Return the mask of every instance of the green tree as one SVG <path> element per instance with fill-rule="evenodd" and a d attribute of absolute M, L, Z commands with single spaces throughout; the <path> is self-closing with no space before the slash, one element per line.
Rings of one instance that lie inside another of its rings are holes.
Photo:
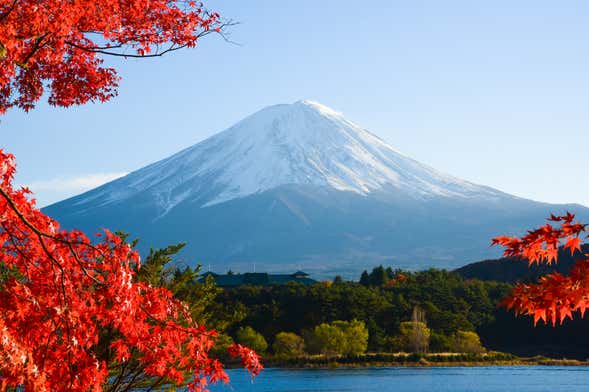
<path fill-rule="evenodd" d="M 481 343 L 480 339 L 477 333 L 470 331 L 460 331 L 460 330 L 455 333 L 453 340 L 453 349 L 455 352 L 466 353 L 471 353 L 478 354 L 484 352 L 485 350 Z"/>
<path fill-rule="evenodd" d="M 285 357 L 293 357 L 300 356 L 304 354 L 304 339 L 300 336 L 294 333 L 288 332 L 279 332 L 275 337 L 272 347 L 274 354 L 278 356 Z"/>
<path fill-rule="evenodd" d="M 445 352 L 454 351 L 453 346 L 454 342 L 453 337 L 450 337 L 442 333 L 432 331 L 430 335 L 430 340 L 429 347 L 430 351 L 435 352 Z"/>
<path fill-rule="evenodd" d="M 189 307 L 192 317 L 195 321 L 219 332 L 223 332 L 231 325 L 241 321 L 245 316 L 243 305 L 237 304 L 229 308 L 225 307 L 218 303 L 217 298 L 223 291 L 215 285 L 214 279 L 210 276 L 203 280 L 199 279 L 200 265 L 193 269 L 189 267 L 181 268 L 171 265 L 174 257 L 185 246 L 184 242 L 157 250 L 151 249 L 141 266 L 137 271 L 136 279 L 150 284 L 155 287 L 165 287 L 171 291 L 175 297 L 186 303 Z M 126 233 L 118 233 L 122 238 L 126 238 Z"/>
<path fill-rule="evenodd" d="M 374 268 L 370 275 L 370 284 L 374 285 L 375 286 L 381 286 L 385 284 L 389 279 L 389 277 L 387 273 L 387 270 L 381 265 L 375 268 Z"/>
<path fill-rule="evenodd" d="M 219 333 L 215 339 L 215 346 L 211 349 L 211 353 L 217 358 L 224 359 L 229 357 L 228 353 L 228 349 L 234 342 L 233 338 L 228 335 L 223 333 Z"/>
<path fill-rule="evenodd" d="M 185 243 L 179 243 L 177 244 L 168 246 L 157 250 L 151 249 L 149 254 L 142 263 L 140 268 L 136 272 L 135 278 L 139 281 L 145 282 L 155 287 L 166 287 L 170 289 L 177 288 L 174 286 L 180 286 L 181 284 L 175 274 L 179 270 L 175 267 L 169 266 L 176 254 L 185 247 Z M 188 267 L 182 279 L 190 280 L 196 276 L 196 272 L 191 271 Z M 123 232 L 116 232 L 123 240 L 127 240 L 128 234 Z M 135 240 L 134 244 L 138 243 Z"/>
<path fill-rule="evenodd" d="M 345 343 L 341 349 L 341 353 L 348 355 L 358 355 L 367 352 L 369 333 L 364 322 L 355 319 L 351 321 L 334 321 L 333 325 L 341 330 L 344 335 Z"/>
<path fill-rule="evenodd" d="M 364 270 L 361 275 L 359 283 L 365 286 L 371 285 L 370 284 L 370 277 L 367 271 L 365 270 Z"/>
<path fill-rule="evenodd" d="M 244 345 L 258 352 L 265 352 L 268 347 L 267 340 L 259 333 L 249 326 L 239 328 L 236 334 L 236 341 L 240 344 Z"/>
<path fill-rule="evenodd" d="M 326 323 L 322 323 L 314 328 L 313 332 L 307 338 L 305 342 L 308 351 L 312 353 L 318 353 L 329 356 L 337 355 L 341 355 L 344 351 L 346 343 L 346 338 L 344 332 L 339 328 L 333 325 Z"/>
<path fill-rule="evenodd" d="M 430 330 L 424 322 L 414 321 L 405 321 L 400 324 L 400 333 L 401 343 L 404 350 L 410 352 L 422 353 L 427 351 L 429 346 Z"/>

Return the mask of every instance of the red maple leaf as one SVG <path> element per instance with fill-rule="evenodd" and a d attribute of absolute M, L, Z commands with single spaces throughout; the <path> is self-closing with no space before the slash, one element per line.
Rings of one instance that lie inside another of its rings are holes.
<path fill-rule="evenodd" d="M 209 355 L 216 334 L 193 321 L 186 305 L 175 299 L 170 291 L 162 287 L 156 288 L 133 279 L 140 262 L 137 252 L 117 235 L 105 230 L 99 242 L 93 242 L 80 231 L 67 231 L 60 229 L 59 224 L 37 209 L 24 190 L 14 190 L 11 185 L 15 169 L 13 157 L 0 150 L 0 258 L 3 268 L 10 273 L 0 292 L 0 368 L 2 386 L 34 391 L 100 391 L 104 383 L 109 382 L 109 364 L 100 358 L 97 348 L 100 334 L 108 330 L 117 337 L 109 347 L 113 354 L 112 366 L 123 366 L 134 352 L 139 368 L 147 375 L 179 385 L 189 384 L 190 390 L 201 391 L 208 383 L 229 380 L 220 363 Z M 240 356 L 245 367 L 255 376 L 262 368 L 258 355 L 250 349 L 240 346 L 230 349 L 231 354 Z"/>
<path fill-rule="evenodd" d="M 568 318 L 572 319 L 574 312 L 578 311 L 583 318 L 589 302 L 589 254 L 584 258 L 576 262 L 568 276 L 557 273 L 550 274 L 541 278 L 537 284 L 518 284 L 513 290 L 508 298 L 503 301 L 502 305 L 514 310 L 516 315 L 525 314 L 533 316 L 534 324 L 541 320 L 545 322 L 549 321 L 554 325 L 557 321 L 561 323 Z M 529 264 L 538 263 L 545 263 L 550 264 L 558 261 L 558 250 L 561 245 L 573 254 L 577 251 L 581 252 L 581 234 L 585 232 L 587 225 L 573 222 L 575 215 L 568 212 L 563 216 L 550 215 L 549 221 L 560 222 L 560 227 L 546 225 L 529 232 L 521 238 L 501 236 L 492 239 L 492 245 L 501 245 L 505 247 L 504 256 L 509 257 L 518 257 L 527 259 Z"/>

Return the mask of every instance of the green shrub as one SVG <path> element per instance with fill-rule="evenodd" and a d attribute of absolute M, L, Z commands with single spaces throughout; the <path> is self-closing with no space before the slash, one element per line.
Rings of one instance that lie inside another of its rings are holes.
<path fill-rule="evenodd" d="M 485 352 L 485 350 L 481 343 L 479 336 L 475 332 L 469 331 L 462 331 L 458 330 L 454 336 L 453 341 L 453 351 L 462 353 L 466 353 L 479 354 Z"/>
<path fill-rule="evenodd" d="M 345 334 L 341 329 L 331 324 L 323 323 L 314 328 L 313 332 L 306 337 L 305 344 L 307 351 L 314 354 L 321 354 L 329 356 L 338 355 L 342 354 L 344 352 L 345 340 Z"/>
<path fill-rule="evenodd" d="M 345 343 L 340 353 L 347 355 L 358 355 L 367 352 L 369 334 L 364 322 L 355 319 L 351 321 L 334 321 L 333 325 L 341 330 L 344 334 Z"/>
<path fill-rule="evenodd" d="M 272 347 L 274 354 L 281 357 L 293 357 L 300 356 L 304 354 L 304 342 L 303 338 L 298 335 L 294 333 L 288 332 L 279 332 L 275 337 Z"/>
<path fill-rule="evenodd" d="M 236 341 L 241 344 L 261 353 L 267 351 L 268 345 L 264 337 L 259 333 L 252 328 L 248 326 L 239 328 L 236 334 Z"/>

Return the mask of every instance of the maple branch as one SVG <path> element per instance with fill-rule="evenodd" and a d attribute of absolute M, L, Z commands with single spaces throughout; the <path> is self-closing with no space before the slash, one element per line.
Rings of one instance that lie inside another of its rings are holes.
<path fill-rule="evenodd" d="M 216 31 L 223 39 L 226 42 L 234 45 L 241 46 L 243 46 L 241 44 L 237 42 L 232 40 L 229 38 L 230 34 L 231 33 L 226 32 L 226 28 L 229 27 L 235 26 L 240 24 L 240 22 L 236 21 L 230 19 L 225 22 L 219 26 L 219 31 Z"/>
<path fill-rule="evenodd" d="M 151 58 L 160 57 L 168 53 L 183 49 L 189 46 L 189 43 L 178 45 L 176 43 L 172 43 L 167 49 L 151 54 L 131 54 L 111 51 L 111 49 L 116 49 L 125 47 L 125 44 L 121 43 L 110 46 L 84 46 L 71 41 L 66 41 L 65 43 L 77 49 L 88 52 L 101 54 L 111 56 L 129 58 Z M 226 28 L 240 24 L 232 20 L 228 20 L 217 27 L 218 28 L 205 30 L 197 34 L 193 42 L 212 33 L 215 33 L 221 36 L 226 42 L 237 45 L 241 45 L 240 44 L 229 39 L 229 35 L 225 31 Z"/>
<path fill-rule="evenodd" d="M 52 333 L 51 334 L 47 334 L 46 340 L 44 345 L 47 349 L 45 351 L 40 363 L 40 367 L 44 369 L 45 361 L 47 360 L 49 352 L 47 350 L 49 347 L 51 335 L 56 334 L 58 329 L 59 325 L 54 322 L 56 321 L 52 321 L 55 327 Z"/>
<path fill-rule="evenodd" d="M 83 264 L 78 255 L 73 247 L 72 242 L 66 240 L 47 233 L 45 233 L 36 228 L 24 215 L 18 208 L 8 193 L 0 187 L 0 194 L 4 197 L 11 208 L 23 223 L 36 234 L 44 251 L 47 255 L 55 264 L 59 266 L 63 274 L 63 268 L 61 265 L 47 248 L 45 243 L 43 240 L 43 236 L 65 244 L 84 273 L 89 278 L 99 285 L 105 284 L 92 276 L 90 274 Z M 83 244 L 92 248 L 97 249 L 90 244 L 83 243 Z"/>
<path fill-rule="evenodd" d="M 25 69 L 27 68 L 27 64 L 28 62 L 36 52 L 41 49 L 44 45 L 41 45 L 41 44 L 45 38 L 49 35 L 49 33 L 45 33 L 35 39 L 35 43 L 33 47 L 29 53 L 27 55 L 22 62 L 16 62 L 16 64 L 20 67 Z"/>
<path fill-rule="evenodd" d="M 113 49 L 121 48 L 125 45 L 123 44 L 119 44 L 115 45 L 111 45 L 99 46 L 94 46 L 88 49 L 106 50 Z M 74 46 L 74 44 L 73 44 L 68 41 L 69 42 L 65 42 L 69 45 Z"/>
<path fill-rule="evenodd" d="M 135 372 L 135 373 L 127 383 L 124 388 L 124 389 L 120 390 L 123 392 L 129 391 L 136 388 L 134 388 L 134 383 L 140 375 L 144 373 L 144 370 L 136 366 L 133 370 L 137 369 Z"/>
<path fill-rule="evenodd" d="M 122 365 L 121 366 L 121 370 L 114 383 L 110 384 L 113 386 L 108 389 L 111 391 L 116 391 L 119 385 L 123 379 L 127 366 L 129 363 L 129 361 L 124 361 Z"/>
<path fill-rule="evenodd" d="M 38 237 L 40 243 L 43 250 L 49 258 L 50 258 L 54 265 L 58 266 L 63 275 L 64 269 L 60 262 L 50 253 L 45 244 L 42 238 L 39 233 L 35 232 Z M 16 207 L 12 199 L 6 194 L 2 188 L 0 188 L 0 194 L 7 198 L 9 204 L 17 214 L 19 217 L 27 226 L 30 225 L 34 228 Z M 8 234 L 10 238 L 16 236 L 3 225 L 4 229 Z"/>
<path fill-rule="evenodd" d="M 0 15 L 0 22 L 1 22 L 9 16 L 10 14 L 15 8 L 18 1 L 19 0 L 14 0 L 12 4 L 7 11 L 6 11 Z"/>
<path fill-rule="evenodd" d="M 6 233 L 8 233 L 8 238 L 10 242 L 13 246 L 16 251 L 22 258 L 26 260 L 31 261 L 31 259 L 26 255 L 24 253 L 20 247 L 24 245 L 19 246 L 16 242 L 14 237 L 3 222 L 0 222 L 0 224 Z M 25 266 L 27 273 L 27 278 L 30 278 L 29 264 L 26 264 Z M 34 263 L 30 264 L 36 267 Z"/>
<path fill-rule="evenodd" d="M 146 391 L 146 392 L 150 392 L 154 390 L 155 388 L 159 388 L 165 380 L 165 377 L 161 376 L 160 377 L 156 379 L 157 380 L 153 382 Z"/>
<path fill-rule="evenodd" d="M 188 43 L 180 46 L 173 46 L 176 44 L 172 44 L 168 49 L 158 53 L 141 55 L 139 54 L 130 54 L 115 52 L 111 52 L 107 50 L 101 49 L 98 47 L 87 47 L 79 45 L 69 41 L 66 41 L 67 44 L 80 50 L 88 52 L 101 54 L 118 57 L 131 58 L 147 58 L 160 57 L 170 52 L 182 49 L 188 46 Z M 122 48 L 122 45 L 118 46 Z"/>

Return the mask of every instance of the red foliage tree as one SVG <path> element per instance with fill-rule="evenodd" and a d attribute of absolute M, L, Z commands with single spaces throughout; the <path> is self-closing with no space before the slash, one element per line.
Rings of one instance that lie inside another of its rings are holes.
<path fill-rule="evenodd" d="M 115 69 L 104 66 L 100 55 L 131 57 L 155 57 L 186 47 L 195 47 L 199 38 L 211 32 L 220 32 L 225 25 L 217 13 L 207 12 L 199 2 L 178 0 L 90 0 L 71 1 L 49 0 L 0 0 L 0 115 L 12 106 L 29 111 L 41 97 L 46 87 L 50 90 L 49 104 L 65 107 L 90 101 L 106 101 L 115 96 L 119 80 Z"/>
<path fill-rule="evenodd" d="M 214 343 L 215 332 L 193 322 L 185 305 L 176 300 L 168 289 L 152 287 L 132 279 L 140 262 L 138 254 L 118 236 L 105 231 L 99 242 L 92 243 L 81 231 L 66 231 L 59 228 L 59 224 L 36 209 L 27 189 L 14 190 L 11 184 L 15 171 L 14 158 L 0 150 L 0 379 L 2 388 L 21 386 L 26 390 L 43 391 L 99 391 L 110 380 L 107 363 L 97 352 L 100 334 L 107 329 L 116 335 L 109 348 L 113 362 L 124 363 L 133 355 L 147 375 L 181 385 L 188 383 L 191 390 L 203 390 L 209 382 L 227 381 L 227 376 L 219 362 L 207 355 Z M 230 353 L 241 357 L 244 365 L 255 376 L 262 368 L 257 355 L 245 347 L 235 345 L 230 348 Z"/>
<path fill-rule="evenodd" d="M 530 265 L 536 263 L 545 263 L 550 264 L 557 261 L 558 251 L 561 246 L 570 251 L 573 256 L 577 252 L 581 258 L 576 262 L 568 276 L 558 273 L 552 273 L 541 278 L 537 284 L 518 284 L 507 299 L 502 303 L 509 309 L 513 309 L 517 315 L 521 314 L 533 316 L 534 324 L 541 320 L 555 325 L 557 321 L 561 323 L 567 318 L 572 318 L 574 312 L 579 312 L 582 318 L 589 305 L 589 254 L 582 254 L 581 249 L 582 238 L 587 230 L 587 225 L 575 221 L 575 215 L 568 213 L 563 216 L 550 216 L 549 221 L 558 223 L 557 227 L 547 224 L 535 230 L 530 231 L 521 238 L 516 237 L 500 236 L 493 239 L 492 244 L 505 246 L 504 255 L 508 257 L 518 257 L 527 259 Z"/>

